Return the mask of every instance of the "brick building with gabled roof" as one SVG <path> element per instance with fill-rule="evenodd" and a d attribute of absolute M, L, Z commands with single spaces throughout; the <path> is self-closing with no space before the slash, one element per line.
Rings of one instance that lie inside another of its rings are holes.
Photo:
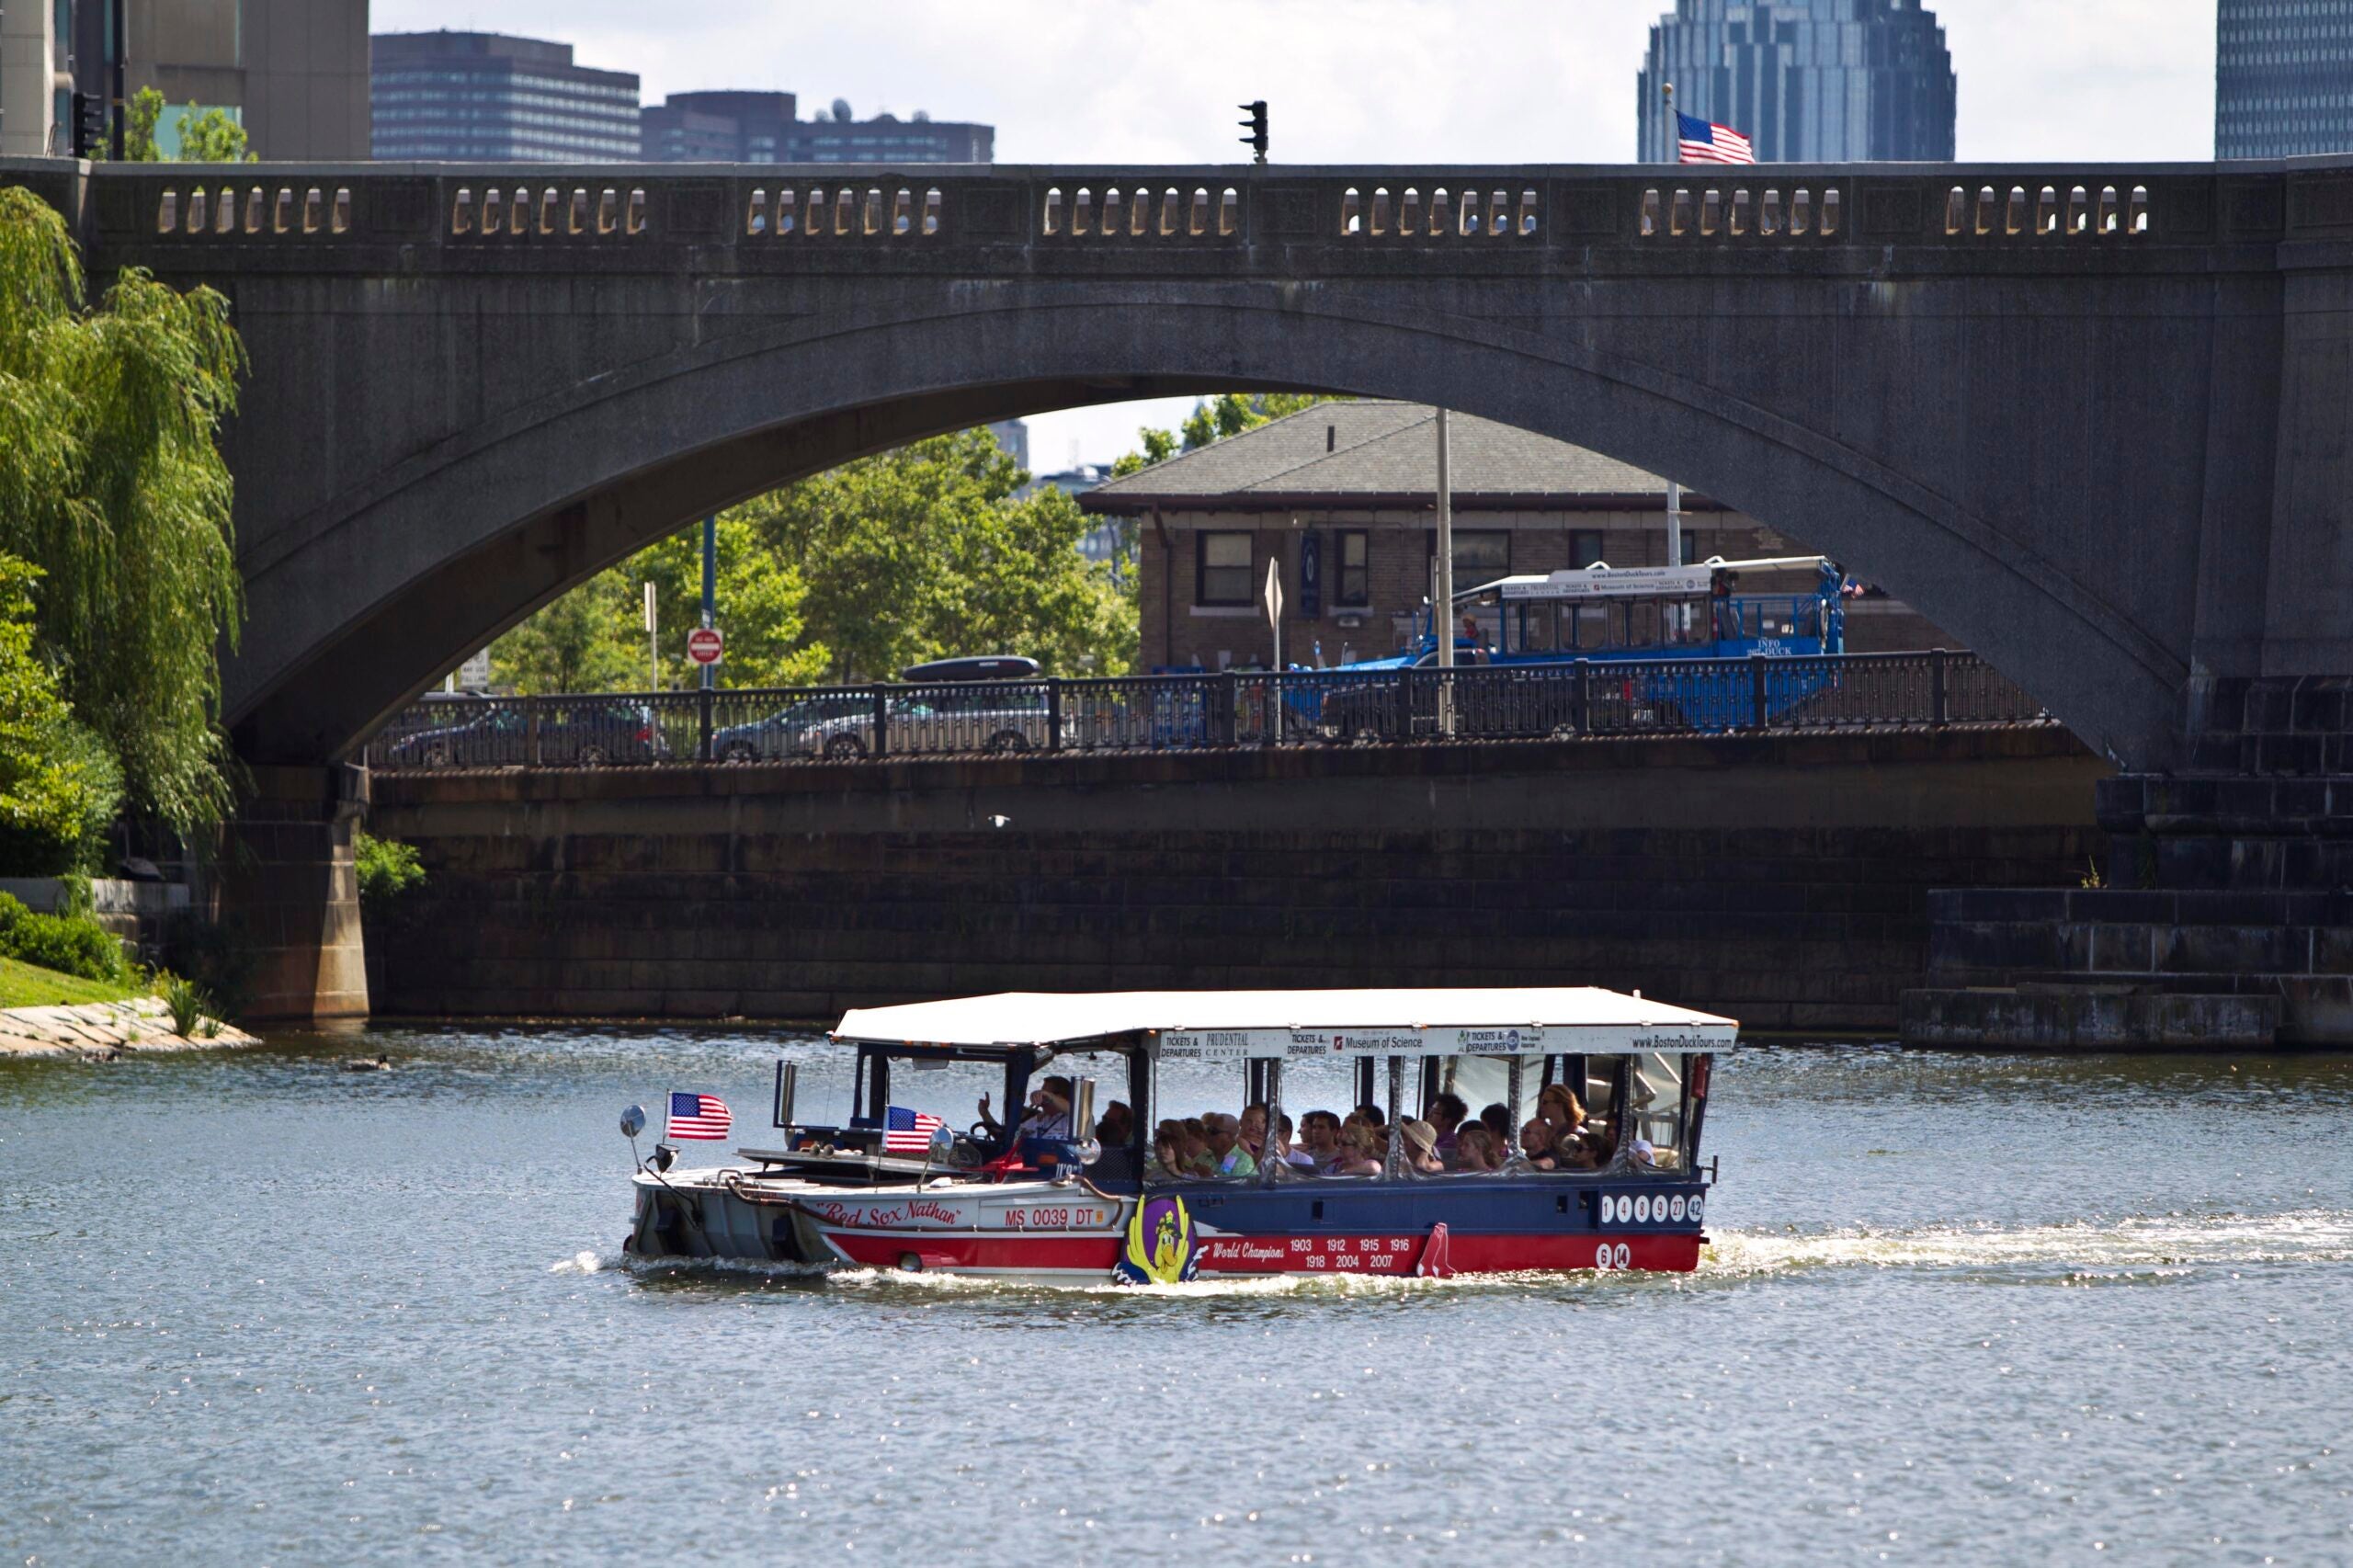
<path fill-rule="evenodd" d="M 1250 666 L 1268 661 L 1274 649 L 1260 597 L 1269 562 L 1278 562 L 1285 597 L 1284 660 L 1310 664 L 1381 655 L 1401 645 L 1430 587 L 1435 544 L 1435 408 L 1414 403 L 1364 400 L 1322 403 L 1100 486 L 1079 498 L 1086 512 L 1136 520 L 1142 668 Z M 1586 449 L 1495 422 L 1456 414 L 1449 429 L 1457 585 L 1606 561 L 1615 566 L 1666 564 L 1666 482 Z M 1802 540 L 1688 493 L 1682 523 L 1687 561 L 1806 553 Z M 1859 653 L 1952 644 L 1907 606 L 1874 594 L 1849 603 L 1847 647 Z"/>

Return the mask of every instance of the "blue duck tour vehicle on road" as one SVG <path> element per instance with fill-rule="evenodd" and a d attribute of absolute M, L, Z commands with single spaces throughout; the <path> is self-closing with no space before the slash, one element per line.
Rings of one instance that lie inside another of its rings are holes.
<path fill-rule="evenodd" d="M 1455 668 L 1478 673 L 1454 686 L 1452 728 L 1457 734 L 1498 735 L 1574 732 L 1585 711 L 1603 703 L 1637 726 L 1722 730 L 1755 723 L 1759 683 L 1731 661 L 1804 659 L 1844 653 L 1844 576 L 1835 562 L 1818 555 L 1615 569 L 1605 562 L 1543 574 L 1505 577 L 1455 594 Z M 1389 657 L 1350 663 L 1290 682 L 1285 697 L 1290 717 L 1329 739 L 1387 739 L 1439 726 L 1439 681 L 1396 681 L 1398 672 L 1438 669 L 1438 640 L 1427 606 L 1404 648 Z M 1837 677 L 1831 665 L 1782 668 L 1764 688 L 1768 717 L 1802 703 Z M 1764 591 L 1765 578 L 1796 581 Z"/>
<path fill-rule="evenodd" d="M 817 1123 L 794 1115 L 801 1062 L 778 1064 L 774 1138 L 711 1168 L 682 1168 L 666 1140 L 635 1171 L 630 1255 L 1135 1283 L 1278 1273 L 1411 1274 L 1600 1269 L 1692 1270 L 1699 1258 L 1713 1165 L 1699 1163 L 1713 1059 L 1736 1046 L 1736 1022 L 1631 994 L 1572 987 L 1001 994 L 849 1011 L 830 1038 L 848 1060 L 847 1117 Z M 669 1137 L 722 1137 L 731 1123 L 717 1096 L 673 1093 Z M 954 1098 L 981 1089 L 978 1121 L 954 1131 Z M 645 1119 L 635 1106 L 621 1119 L 633 1142 Z"/>

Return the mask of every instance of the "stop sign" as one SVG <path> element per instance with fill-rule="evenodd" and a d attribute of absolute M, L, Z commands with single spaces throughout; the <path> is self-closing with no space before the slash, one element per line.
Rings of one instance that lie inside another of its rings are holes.
<path fill-rule="evenodd" d="M 704 665 L 715 665 L 721 661 L 723 651 L 723 641 L 721 631 L 711 628 L 698 628 L 689 631 L 686 643 L 688 656 L 694 663 Z"/>

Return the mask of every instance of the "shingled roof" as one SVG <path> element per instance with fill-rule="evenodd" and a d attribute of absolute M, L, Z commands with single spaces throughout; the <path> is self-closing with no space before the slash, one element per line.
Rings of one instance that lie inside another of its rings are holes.
<path fill-rule="evenodd" d="M 1427 506 L 1436 485 L 1435 407 L 1415 403 L 1362 400 L 1318 404 L 1099 486 L 1079 497 L 1081 507 L 1094 513 L 1137 514 L 1151 509 L 1235 510 Z M 1484 419 L 1456 414 L 1449 423 L 1452 494 L 1458 509 L 1581 509 L 1661 505 L 1665 481 L 1578 447 Z"/>

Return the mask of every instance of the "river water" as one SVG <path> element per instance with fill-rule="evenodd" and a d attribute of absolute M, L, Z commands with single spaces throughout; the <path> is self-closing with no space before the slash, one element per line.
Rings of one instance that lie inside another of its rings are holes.
<path fill-rule="evenodd" d="M 108 1065 L 0 1064 L 0 1561 L 25 1563 L 573 1561 L 631 1555 L 693 1562 L 2353 1562 L 2353 1058 L 2025 1060 L 1836 1049 L 1755 1050 L 1720 1064 L 1708 1131 L 1723 1169 L 1700 1273 L 1488 1280 L 1230 1282 L 1131 1293 L 861 1275 L 818 1279 L 623 1267 L 628 1161 L 616 1114 L 675 1086 L 723 1094 L 745 1131 L 763 1122 L 777 1036 L 666 1030 L 380 1031 Z M 342 1071 L 360 1053 L 390 1056 L 392 1073 Z"/>

